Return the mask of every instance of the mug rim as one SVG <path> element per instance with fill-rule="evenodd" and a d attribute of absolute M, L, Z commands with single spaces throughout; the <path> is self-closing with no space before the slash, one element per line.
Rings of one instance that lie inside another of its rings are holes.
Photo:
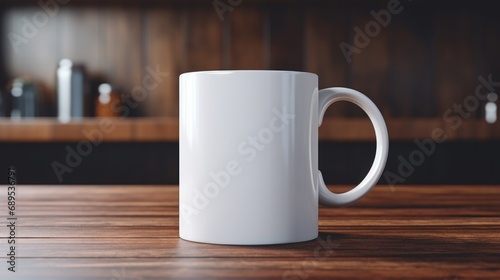
<path fill-rule="evenodd" d="M 220 74 L 241 73 L 263 73 L 263 74 L 267 73 L 269 74 L 273 73 L 280 74 L 278 73 L 285 74 L 304 74 L 313 75 L 317 77 L 317 74 L 310 72 L 303 71 L 287 70 L 232 70 L 229 69 L 225 70 L 208 70 L 194 71 L 182 73 L 180 76 L 181 77 L 185 75 L 202 74 Z"/>

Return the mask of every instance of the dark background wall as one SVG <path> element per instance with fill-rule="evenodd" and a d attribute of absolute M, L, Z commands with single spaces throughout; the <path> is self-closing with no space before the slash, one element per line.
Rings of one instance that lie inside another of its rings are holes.
<path fill-rule="evenodd" d="M 103 143 L 88 156 L 82 158 L 81 164 L 62 176 L 63 182 L 59 181 L 51 165 L 54 160 L 64 164 L 67 153 L 66 146 L 75 147 L 75 143 L 42 144 L 38 143 L 25 143 L 21 144 L 0 144 L 1 161 L 0 168 L 6 172 L 9 165 L 16 166 L 19 182 L 25 184 L 178 184 L 178 143 L 135 143 Z M 410 153 L 418 149 L 414 143 L 392 141 L 386 170 L 404 178 L 404 182 L 397 182 L 397 184 L 500 184 L 500 144 L 493 142 L 464 142 L 460 141 L 438 144 L 433 155 L 424 158 L 422 165 L 414 166 L 409 158 Z M 360 182 L 369 170 L 374 154 L 375 144 L 367 142 L 321 142 L 319 149 L 319 165 L 327 184 L 355 184 Z M 400 156 L 416 168 L 412 174 L 405 165 L 402 175 L 398 170 L 401 164 Z M 379 183 L 388 183 L 383 176 Z"/>

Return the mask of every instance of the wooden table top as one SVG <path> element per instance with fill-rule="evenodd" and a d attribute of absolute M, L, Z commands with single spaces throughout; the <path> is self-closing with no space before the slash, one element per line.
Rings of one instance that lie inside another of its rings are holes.
<path fill-rule="evenodd" d="M 320 208 L 320 237 L 316 240 L 295 244 L 264 246 L 228 246 L 201 244 L 181 240 L 178 236 L 178 186 L 27 186 L 19 185 L 16 191 L 16 272 L 9 271 L 7 262 L 9 227 L 0 226 L 2 264 L 0 268 L 0 279 L 111 279 L 115 280 L 150 279 L 225 279 L 248 278 L 273 279 L 440 279 L 444 280 L 479 279 L 500 279 L 500 186 L 377 186 L 371 193 L 354 205 L 344 208 Z M 7 225 L 8 212 L 6 196 L 7 186 L 2 185 L 0 205 L 2 224 Z"/>

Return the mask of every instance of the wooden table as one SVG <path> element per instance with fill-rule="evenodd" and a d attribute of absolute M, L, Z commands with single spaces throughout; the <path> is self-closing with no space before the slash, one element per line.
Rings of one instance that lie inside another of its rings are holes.
<path fill-rule="evenodd" d="M 178 186 L 17 186 L 16 225 L 16 273 L 8 271 L 6 262 L 8 227 L 0 226 L 2 264 L 0 268 L 0 279 L 111 279 L 115 280 L 150 279 L 216 279 L 220 278 L 307 279 L 500 279 L 500 186 L 377 186 L 371 193 L 356 204 L 346 208 L 320 208 L 320 236 L 317 240 L 295 244 L 268 246 L 224 246 L 193 243 L 178 238 Z M 1 195 L 0 219 L 6 224 L 8 214 L 6 196 L 7 186 L 0 187 Z"/>

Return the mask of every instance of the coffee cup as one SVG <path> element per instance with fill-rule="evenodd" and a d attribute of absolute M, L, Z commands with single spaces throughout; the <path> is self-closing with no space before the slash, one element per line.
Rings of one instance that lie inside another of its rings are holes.
<path fill-rule="evenodd" d="M 315 239 L 318 235 L 318 205 L 337 206 L 346 205 L 360 199 L 377 183 L 384 169 L 389 149 L 387 128 L 381 113 L 370 99 L 356 90 L 338 87 L 318 90 L 318 76 L 312 73 L 290 71 L 246 70 L 228 71 L 206 71 L 185 73 L 180 76 L 180 144 L 179 234 L 182 239 L 204 243 L 242 245 L 258 245 L 300 242 Z M 376 154 L 370 170 L 362 182 L 347 192 L 338 194 L 330 191 L 325 184 L 318 168 L 318 128 L 328 107 L 338 101 L 352 102 L 365 111 L 373 124 L 376 137 Z"/>

